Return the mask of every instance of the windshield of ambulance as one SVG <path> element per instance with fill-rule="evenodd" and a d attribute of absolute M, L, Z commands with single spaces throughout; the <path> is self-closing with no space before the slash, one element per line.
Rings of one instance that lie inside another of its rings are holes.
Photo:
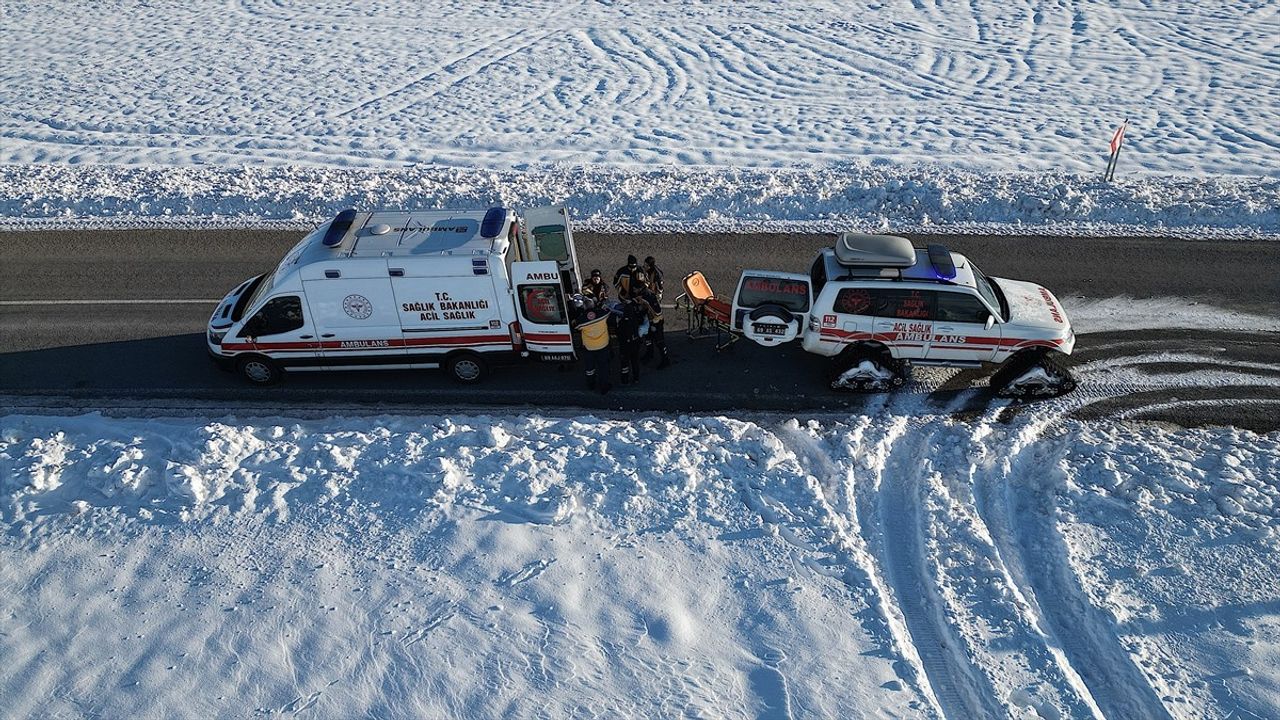
<path fill-rule="evenodd" d="M 256 280 L 244 297 L 236 305 L 233 311 L 233 320 L 238 321 L 245 311 L 256 307 L 269 293 L 273 287 L 275 278 L 284 274 L 286 268 L 297 263 L 302 254 L 311 244 L 318 235 L 323 235 L 330 223 L 325 223 L 307 235 L 289 251 L 273 270 Z"/>

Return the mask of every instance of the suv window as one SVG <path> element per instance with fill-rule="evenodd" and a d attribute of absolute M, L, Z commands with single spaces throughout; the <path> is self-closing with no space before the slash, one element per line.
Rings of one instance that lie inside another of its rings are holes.
<path fill-rule="evenodd" d="M 283 296 L 270 299 L 253 317 L 247 321 L 238 337 L 257 337 L 275 335 L 299 329 L 305 326 L 300 296 Z"/>
<path fill-rule="evenodd" d="M 806 282 L 783 278 L 748 275 L 743 277 L 738 297 L 741 307 L 752 308 L 767 304 L 779 305 L 793 312 L 807 312 L 809 308 L 809 288 Z"/>
<path fill-rule="evenodd" d="M 937 292 L 928 290 L 875 288 L 870 290 L 872 297 L 872 314 L 878 317 L 918 320 L 934 320 Z"/>
<path fill-rule="evenodd" d="M 975 297 L 964 293 L 943 291 L 937 293 L 937 300 L 936 319 L 943 321 L 983 324 L 992 313 Z"/>
<path fill-rule="evenodd" d="M 854 288 L 844 288 L 839 291 L 833 303 L 833 310 L 837 313 L 859 315 L 873 315 L 873 290 L 868 288 Z"/>
<path fill-rule="evenodd" d="M 561 299 L 560 285 L 552 284 L 541 284 L 537 285 L 522 285 L 519 289 L 519 296 L 524 315 L 530 322 L 540 324 L 566 324 L 564 305 Z"/>

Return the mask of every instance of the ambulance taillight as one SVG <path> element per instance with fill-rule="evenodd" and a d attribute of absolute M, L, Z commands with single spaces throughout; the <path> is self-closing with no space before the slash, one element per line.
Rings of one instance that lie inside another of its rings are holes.
<path fill-rule="evenodd" d="M 524 344 L 522 328 L 518 321 L 509 322 L 509 330 L 512 344 L 514 349 L 524 352 Z"/>

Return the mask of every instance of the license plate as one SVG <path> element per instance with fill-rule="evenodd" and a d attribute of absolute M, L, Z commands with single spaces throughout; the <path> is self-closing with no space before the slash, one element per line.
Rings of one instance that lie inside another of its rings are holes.
<path fill-rule="evenodd" d="M 787 330 L 787 326 L 778 324 L 769 324 L 753 323 L 752 327 L 754 332 L 761 335 L 773 335 L 780 336 L 785 334 Z"/>
<path fill-rule="evenodd" d="M 544 354 L 539 354 L 539 359 L 544 362 L 571 362 L 575 357 L 571 354 Z"/>

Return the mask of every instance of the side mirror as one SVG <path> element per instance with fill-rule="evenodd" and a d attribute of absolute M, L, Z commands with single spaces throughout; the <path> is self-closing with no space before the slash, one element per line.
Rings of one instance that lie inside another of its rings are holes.
<path fill-rule="evenodd" d="M 985 330 L 991 330 L 995 323 L 995 317 L 989 313 L 985 322 Z"/>

